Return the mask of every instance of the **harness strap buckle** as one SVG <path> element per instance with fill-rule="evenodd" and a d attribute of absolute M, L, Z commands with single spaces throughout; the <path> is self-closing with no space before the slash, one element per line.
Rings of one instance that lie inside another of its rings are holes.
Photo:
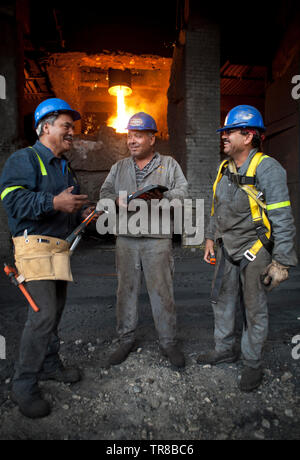
<path fill-rule="evenodd" d="M 237 186 L 239 186 L 241 178 L 240 174 L 237 173 L 237 174 L 232 173 L 231 178 L 232 182 Z"/>
<path fill-rule="evenodd" d="M 257 199 L 264 200 L 264 197 L 263 192 L 259 191 L 256 196 Z"/>
<path fill-rule="evenodd" d="M 249 251 L 251 250 L 246 250 L 243 255 L 245 255 L 243 256 L 251 262 L 255 260 L 256 259 L 256 255 L 253 254 Z"/>

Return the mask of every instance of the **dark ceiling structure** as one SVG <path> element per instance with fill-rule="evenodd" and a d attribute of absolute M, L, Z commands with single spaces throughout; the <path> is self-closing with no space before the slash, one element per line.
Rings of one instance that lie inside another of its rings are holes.
<path fill-rule="evenodd" d="M 40 96 L 44 98 L 54 96 L 46 71 L 41 64 L 44 57 L 53 53 L 62 53 L 81 52 L 92 55 L 102 53 L 132 53 L 136 55 L 155 55 L 172 59 L 174 47 L 178 42 L 180 30 L 197 27 L 200 21 L 205 24 L 218 23 L 220 32 L 220 69 L 222 102 L 226 105 L 224 97 L 237 96 L 263 99 L 267 80 L 271 79 L 273 60 L 279 45 L 289 25 L 299 10 L 299 2 L 294 0 L 282 0 L 270 6 L 270 2 L 254 0 L 248 5 L 241 5 L 240 1 L 234 0 L 218 9 L 215 4 L 195 0 L 152 0 L 145 5 L 136 0 L 129 2 L 116 0 L 112 3 L 101 1 L 75 4 L 69 1 L 50 0 L 41 6 L 40 0 L 28 0 L 27 19 L 28 25 L 25 29 L 25 78 L 25 96 L 30 99 Z"/>
<path fill-rule="evenodd" d="M 117 51 L 138 54 L 155 54 L 171 58 L 174 44 L 178 38 L 180 28 L 193 27 L 193 16 L 201 16 L 220 25 L 221 41 L 221 67 L 227 61 L 237 64 L 267 65 L 272 59 L 280 41 L 290 22 L 299 10 L 299 1 L 291 0 L 282 0 L 272 4 L 264 0 L 254 0 L 247 5 L 235 0 L 225 4 L 219 4 L 189 0 L 190 15 L 188 24 L 183 18 L 185 5 L 184 0 L 153 0 L 147 3 L 134 0 L 128 2 L 120 1 L 108 2 L 100 1 L 96 2 L 78 3 L 67 1 L 50 0 L 42 5 L 39 0 L 30 0 L 30 36 L 34 49 L 49 52 L 61 52 L 80 51 L 93 54 L 105 51 Z"/>
<path fill-rule="evenodd" d="M 162 56 L 171 57 L 173 50 L 173 44 L 176 38 L 176 20 L 177 0 L 152 1 L 145 5 L 138 1 L 124 2 L 117 1 L 111 2 L 102 1 L 76 4 L 66 1 L 50 1 L 43 4 L 43 14 L 41 15 L 39 1 L 31 0 L 30 4 L 31 38 L 35 48 L 44 49 L 51 52 L 74 51 L 93 53 L 116 50 L 138 54 L 157 54 Z"/>

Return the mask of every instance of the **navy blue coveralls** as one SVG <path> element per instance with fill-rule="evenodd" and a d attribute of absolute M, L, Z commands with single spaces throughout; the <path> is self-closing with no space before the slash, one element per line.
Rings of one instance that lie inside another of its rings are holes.
<path fill-rule="evenodd" d="M 28 235 L 45 235 L 65 239 L 78 223 L 78 216 L 53 210 L 53 198 L 68 187 L 74 186 L 72 193 L 79 193 L 79 188 L 75 177 L 68 165 L 66 159 L 57 157 L 45 146 L 38 140 L 33 146 L 21 149 L 12 154 L 6 162 L 0 180 L 0 188 L 1 200 L 7 214 L 9 227 L 13 237 L 23 235 L 26 229 Z M 67 281 L 40 280 L 27 282 L 26 287 L 40 308 L 39 312 L 35 312 L 29 307 L 28 312 L 28 318 L 24 328 L 20 346 L 20 353 L 13 381 L 13 391 L 21 393 L 33 393 L 38 390 L 37 383 L 39 371 L 52 373 L 61 364 L 58 354 L 60 341 L 57 334 L 57 330 L 66 301 Z"/>

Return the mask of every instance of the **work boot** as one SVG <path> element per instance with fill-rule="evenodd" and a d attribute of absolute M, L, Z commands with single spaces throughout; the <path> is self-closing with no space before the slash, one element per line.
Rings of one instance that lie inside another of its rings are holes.
<path fill-rule="evenodd" d="M 245 392 L 249 392 L 259 387 L 262 381 L 263 377 L 263 372 L 262 367 L 256 368 L 245 366 L 245 367 L 242 373 L 241 378 L 239 385 L 240 390 Z"/>
<path fill-rule="evenodd" d="M 200 353 L 197 358 L 197 363 L 200 364 L 208 364 L 215 365 L 221 363 L 230 363 L 234 362 L 238 359 L 239 355 L 237 352 L 230 351 L 218 352 L 216 350 L 212 350 L 205 353 Z"/>
<path fill-rule="evenodd" d="M 81 380 L 81 375 L 78 369 L 73 367 L 65 367 L 62 365 L 56 369 L 50 372 L 41 371 L 38 375 L 38 381 L 54 380 L 58 382 L 67 383 L 75 383 Z"/>
<path fill-rule="evenodd" d="M 33 419 L 37 418 L 41 418 L 50 415 L 51 409 L 49 403 L 43 399 L 40 392 L 37 387 L 34 392 L 30 393 L 25 393 L 21 394 L 13 391 L 13 389 L 11 393 L 11 400 L 18 405 L 21 413 L 25 416 Z"/>
<path fill-rule="evenodd" d="M 185 358 L 183 352 L 179 349 L 177 345 L 169 345 L 171 346 L 164 347 L 160 347 L 161 352 L 163 356 L 167 357 L 171 363 L 171 364 L 177 368 L 181 368 L 185 367 Z"/>
<path fill-rule="evenodd" d="M 134 347 L 135 346 L 135 342 L 131 342 L 129 343 L 121 344 L 112 354 L 109 358 L 108 360 L 108 364 L 111 365 L 117 365 L 122 363 L 127 357 Z"/>

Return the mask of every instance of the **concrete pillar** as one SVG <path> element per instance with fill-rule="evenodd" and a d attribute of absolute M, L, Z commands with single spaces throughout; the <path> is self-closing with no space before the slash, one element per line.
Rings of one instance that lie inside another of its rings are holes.
<path fill-rule="evenodd" d="M 212 185 L 215 178 L 217 165 L 220 159 L 220 142 L 216 130 L 220 124 L 220 46 L 218 26 L 207 23 L 186 31 L 185 81 L 186 93 L 186 158 L 187 178 L 189 183 L 191 198 L 205 198 L 205 218 L 209 215 L 211 205 Z"/>
<path fill-rule="evenodd" d="M 21 122 L 22 118 L 21 112 L 24 82 L 23 79 L 23 61 L 22 30 L 19 26 L 16 17 L 17 2 L 8 2 L 3 1 L 1 6 L 0 13 L 0 86 L 0 124 L 1 128 L 0 147 L 0 171 L 2 171 L 3 166 L 8 156 L 18 148 L 22 132 Z M 1 204 L 0 205 L 0 253 L 6 253 L 10 245 L 10 235 L 7 223 L 7 216 Z"/>
<path fill-rule="evenodd" d="M 181 165 L 188 179 L 190 197 L 195 199 L 199 198 L 204 199 L 205 227 L 211 210 L 212 187 L 220 160 L 220 139 L 216 132 L 220 124 L 220 42 L 219 27 L 211 21 L 204 20 L 200 14 L 193 16 L 193 21 L 189 23 L 188 27 L 180 32 L 178 42 L 173 55 L 173 63 L 171 71 L 170 86 L 168 93 L 169 104 L 168 109 L 168 122 L 171 148 L 174 156 Z"/>

